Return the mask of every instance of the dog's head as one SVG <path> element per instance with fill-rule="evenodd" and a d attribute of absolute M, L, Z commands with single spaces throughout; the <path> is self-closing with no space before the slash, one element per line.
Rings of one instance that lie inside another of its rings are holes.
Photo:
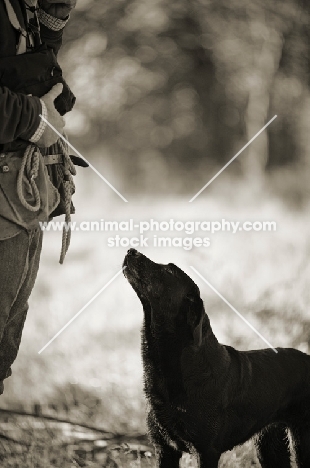
<path fill-rule="evenodd" d="M 160 327 L 171 332 L 184 333 L 184 339 L 190 339 L 195 345 L 199 346 L 202 339 L 202 322 L 205 315 L 203 304 L 198 287 L 191 278 L 187 275 L 179 268 L 173 264 L 164 265 L 153 262 L 145 256 L 134 249 L 130 249 L 125 257 L 123 265 L 125 267 L 124 274 L 142 302 L 145 312 L 149 311 L 151 316 L 152 326 L 156 327 Z"/>

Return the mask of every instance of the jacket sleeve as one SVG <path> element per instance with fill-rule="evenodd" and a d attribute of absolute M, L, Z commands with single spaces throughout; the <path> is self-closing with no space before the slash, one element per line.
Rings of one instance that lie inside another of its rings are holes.
<path fill-rule="evenodd" d="M 42 106 L 39 98 L 18 93 L 14 93 L 5 87 L 0 87 L 0 145 L 12 142 L 19 138 L 29 141 L 39 127 L 41 120 L 39 115 L 42 113 Z"/>
<path fill-rule="evenodd" d="M 53 49 L 55 54 L 57 54 L 62 44 L 63 31 L 69 19 L 69 15 L 66 19 L 60 19 L 53 16 L 46 12 L 40 7 L 38 11 L 38 16 L 40 24 L 40 30 L 42 41 L 46 43 L 49 47 Z"/>
<path fill-rule="evenodd" d="M 48 47 L 52 48 L 56 56 L 57 56 L 58 52 L 62 45 L 63 29 L 59 31 L 54 31 L 45 26 L 46 25 L 40 24 L 40 29 L 42 41 L 46 43 Z"/>

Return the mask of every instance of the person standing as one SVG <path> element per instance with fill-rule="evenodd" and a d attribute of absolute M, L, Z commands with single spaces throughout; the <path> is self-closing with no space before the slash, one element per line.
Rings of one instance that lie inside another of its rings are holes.
<path fill-rule="evenodd" d="M 57 60 L 57 55 L 62 43 L 63 31 L 69 19 L 70 12 L 76 5 L 76 0 L 0 0 L 0 395 L 4 389 L 3 381 L 11 375 L 11 367 L 17 356 L 28 308 L 28 300 L 34 285 L 38 271 L 42 244 L 42 232 L 38 223 L 48 221 L 52 217 L 64 213 L 69 216 L 73 210 L 71 199 L 74 188 L 71 175 L 74 174 L 74 169 L 64 144 L 41 116 L 49 122 L 62 134 L 65 126 L 63 115 L 72 109 L 76 99 L 63 79 Z M 63 257 L 68 246 L 65 238 Z"/>

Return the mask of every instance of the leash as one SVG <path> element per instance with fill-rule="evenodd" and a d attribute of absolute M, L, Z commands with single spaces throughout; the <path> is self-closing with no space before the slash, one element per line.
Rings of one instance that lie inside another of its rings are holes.
<path fill-rule="evenodd" d="M 39 189 L 36 182 L 39 172 L 39 166 L 41 154 L 38 147 L 34 145 L 29 145 L 26 149 L 22 159 L 21 167 L 18 174 L 17 183 L 17 194 L 22 205 L 30 212 L 37 212 L 41 207 L 41 201 Z M 65 221 L 63 228 L 61 250 L 59 263 L 63 264 L 65 257 L 70 245 L 71 237 L 71 205 L 72 199 L 75 189 L 73 178 L 76 174 L 76 169 L 70 158 L 68 145 L 59 138 L 58 143 L 62 151 L 63 160 L 61 164 L 57 164 L 58 175 L 62 184 L 64 189 Z M 33 205 L 27 202 L 23 189 L 23 180 L 25 176 L 31 187 L 35 201 Z M 58 155 L 51 155 L 47 157 L 46 164 L 53 164 L 59 161 Z"/>
<path fill-rule="evenodd" d="M 71 202 L 75 189 L 73 178 L 76 174 L 76 170 L 74 165 L 71 160 L 69 153 L 69 146 L 60 139 L 58 143 L 59 143 L 63 153 L 64 157 L 64 164 L 59 166 L 62 171 L 62 177 L 64 189 L 65 215 L 65 224 L 63 227 L 62 242 L 60 258 L 59 263 L 63 264 L 66 254 L 70 245 L 71 237 Z"/>

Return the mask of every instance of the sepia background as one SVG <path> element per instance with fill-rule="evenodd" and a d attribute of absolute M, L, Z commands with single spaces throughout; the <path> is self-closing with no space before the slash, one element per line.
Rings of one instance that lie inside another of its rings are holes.
<path fill-rule="evenodd" d="M 143 253 L 159 263 L 175 263 L 190 275 L 199 285 L 214 332 L 221 342 L 243 349 L 262 348 L 266 346 L 190 269 L 191 264 L 275 346 L 295 347 L 307 352 L 310 340 L 309 284 L 310 270 L 309 177 L 310 173 L 309 6 L 301 1 L 247 0 L 112 0 L 78 0 L 78 5 L 66 29 L 60 59 L 67 80 L 77 97 L 76 107 L 67 118 L 68 139 L 129 202 L 125 203 L 90 169 L 78 169 L 75 197 L 76 221 L 95 220 L 190 220 L 277 221 L 277 232 L 219 233 L 210 236 L 210 248 L 170 249 L 143 248 Z M 30 309 L 18 358 L 13 367 L 13 376 L 6 381 L 1 407 L 9 410 L 7 422 L 0 427 L 16 443 L 2 440 L 3 466 L 35 467 L 135 467 L 154 466 L 152 450 L 145 438 L 145 410 L 139 340 L 143 315 L 142 306 L 126 280 L 120 275 L 40 356 L 38 352 L 120 269 L 127 248 L 108 248 L 108 232 L 75 232 L 64 266 L 58 264 L 62 233 L 46 232 L 40 272 L 30 303 Z M 117 434 L 113 447 L 84 429 L 36 418 L 17 417 L 19 411 L 78 422 Z M 222 467 L 259 467 L 252 445 L 248 444 L 222 456 Z M 194 202 L 188 202 L 275 114 L 276 119 Z M 194 461 L 185 456 L 183 467 L 195 467 Z M 11 417 L 16 419 L 18 428 L 10 426 Z M 17 445 L 16 439 L 26 441 L 27 446 Z"/>

